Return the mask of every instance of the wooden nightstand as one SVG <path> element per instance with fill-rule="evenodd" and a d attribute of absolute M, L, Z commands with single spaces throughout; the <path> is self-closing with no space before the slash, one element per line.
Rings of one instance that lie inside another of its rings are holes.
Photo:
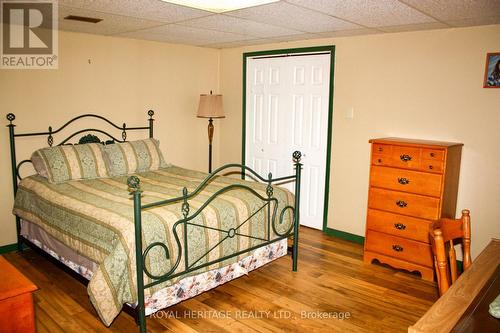
<path fill-rule="evenodd" d="M 35 322 L 34 307 L 32 293 L 39 288 L 23 275 L 3 257 L 0 255 L 0 331 L 4 332 L 20 333 L 35 332 Z"/>

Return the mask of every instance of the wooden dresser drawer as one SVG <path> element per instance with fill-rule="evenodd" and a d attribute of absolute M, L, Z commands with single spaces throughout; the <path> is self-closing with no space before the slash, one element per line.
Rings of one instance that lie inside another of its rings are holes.
<path fill-rule="evenodd" d="M 373 208 L 405 215 L 413 216 L 428 219 L 435 220 L 439 218 L 440 199 L 436 198 L 402 192 L 370 187 L 368 203 L 369 208 Z"/>
<path fill-rule="evenodd" d="M 431 248 L 429 244 L 378 232 L 368 229 L 366 233 L 366 250 L 379 253 L 403 260 L 429 267 L 433 267 L 433 262 Z"/>
<path fill-rule="evenodd" d="M 389 155 L 372 154 L 371 159 L 371 164 L 376 165 L 392 166 L 392 157 Z"/>
<path fill-rule="evenodd" d="M 416 240 L 422 242 L 429 243 L 429 229 L 432 222 L 428 220 L 405 216 L 391 213 L 373 209 L 368 209 L 367 216 L 367 229 L 369 229 L 397 236 Z"/>
<path fill-rule="evenodd" d="M 393 146 L 391 156 L 392 156 L 391 161 L 391 166 L 402 168 L 417 169 L 420 167 L 420 148 L 413 147 L 399 146 Z"/>
<path fill-rule="evenodd" d="M 435 173 L 442 173 L 444 169 L 444 162 L 442 161 L 430 160 L 424 159 L 421 161 L 420 170 Z"/>
<path fill-rule="evenodd" d="M 372 146 L 372 154 L 387 155 L 389 155 L 390 156 L 392 151 L 392 147 L 391 145 L 383 144 L 378 144 L 374 143 Z"/>
<path fill-rule="evenodd" d="M 441 189 L 442 176 L 437 174 L 431 174 L 415 171 L 393 168 L 377 166 L 372 166 L 370 173 L 370 182 L 371 186 L 379 187 L 401 191 L 437 197 L 440 197 Z"/>
<path fill-rule="evenodd" d="M 434 149 L 424 148 L 422 149 L 421 158 L 424 159 L 425 159 L 437 161 L 444 161 L 445 151 L 441 149 Z"/>

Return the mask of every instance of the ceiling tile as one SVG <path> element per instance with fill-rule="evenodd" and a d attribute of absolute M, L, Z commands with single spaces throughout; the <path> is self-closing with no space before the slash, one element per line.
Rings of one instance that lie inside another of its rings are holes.
<path fill-rule="evenodd" d="M 211 29 L 215 30 L 259 37 L 267 37 L 286 36 L 296 34 L 302 34 L 302 32 L 294 30 L 257 22 L 235 17 L 218 14 L 216 15 L 200 18 L 187 21 L 180 23 L 183 25 L 206 29 Z"/>
<path fill-rule="evenodd" d="M 272 43 L 277 41 L 270 39 L 266 39 L 262 38 L 260 39 L 250 40 L 233 42 L 221 43 L 210 44 L 204 45 L 205 47 L 218 48 L 231 48 L 247 46 L 255 45 Z"/>
<path fill-rule="evenodd" d="M 59 0 L 60 5 L 99 11 L 113 14 L 146 19 L 169 23 L 177 22 L 204 16 L 212 15 L 212 13 L 201 10 L 173 4 L 158 0 L 109 0 L 105 1 L 87 0 Z"/>
<path fill-rule="evenodd" d="M 343 0 L 287 0 L 287 2 L 326 13 L 333 16 L 368 27 L 374 27 L 400 25 L 417 23 L 436 22 L 433 18 L 427 16 L 396 0 L 351 0 L 347 1 Z"/>
<path fill-rule="evenodd" d="M 452 26 L 457 27 L 463 27 L 472 26 L 483 25 L 500 24 L 500 15 L 498 16 L 494 16 L 475 18 L 469 18 L 458 20 L 447 20 L 447 23 Z"/>
<path fill-rule="evenodd" d="M 153 27 L 163 24 L 159 22 L 110 14 L 92 11 L 83 9 L 59 6 L 58 10 L 59 22 L 59 29 L 63 30 L 79 32 L 95 34 L 110 35 L 135 30 Z M 102 21 L 97 23 L 90 23 L 63 19 L 68 15 L 72 15 L 96 18 L 102 19 Z"/>
<path fill-rule="evenodd" d="M 319 38 L 329 38 L 362 35 L 384 32 L 398 32 L 492 24 L 500 24 L 500 0 L 303 0 L 283 0 L 279 2 L 219 14 L 172 4 L 159 0 L 59 0 L 59 29 L 64 30 L 105 35 L 112 35 L 165 42 L 222 48 L 276 42 L 281 42 Z M 74 15 L 100 18 L 104 20 L 96 24 L 65 20 L 61 19 L 70 14 Z"/>
<path fill-rule="evenodd" d="M 244 18 L 255 21 L 279 26 L 290 29 L 313 33 L 318 32 L 351 29 L 359 28 L 359 26 L 318 12 L 296 6 L 283 2 L 279 2 L 270 4 L 233 11 L 224 14 Z"/>
<path fill-rule="evenodd" d="M 175 43 L 184 43 L 192 45 L 200 45 L 220 43 L 256 39 L 253 37 L 237 34 L 216 31 L 207 29 L 201 29 L 174 24 L 148 29 L 122 34 L 119 36 L 138 38 L 142 38 L 139 36 L 146 36 L 150 33 L 155 39 L 153 40 L 158 40 Z"/>
<path fill-rule="evenodd" d="M 347 30 L 328 32 L 320 33 L 321 38 L 327 38 L 344 37 L 351 36 L 368 35 L 380 33 L 380 31 L 375 29 L 365 28 L 360 29 Z"/>
<path fill-rule="evenodd" d="M 445 1 L 427 0 L 399 0 L 413 7 L 440 20 L 446 21 L 453 20 L 462 20 L 476 18 L 496 16 L 500 15 L 500 0 L 449 0 Z"/>
<path fill-rule="evenodd" d="M 302 40 L 314 39 L 323 38 L 319 35 L 321 34 L 306 33 L 304 34 L 296 35 L 282 36 L 273 38 L 274 41 L 283 42 L 293 41 Z"/>
<path fill-rule="evenodd" d="M 202 45 L 206 41 L 195 39 L 191 39 L 170 35 L 154 33 L 142 30 L 134 31 L 126 33 L 116 35 L 114 36 L 144 40 L 163 42 L 170 43 L 188 45 L 193 45 L 198 46 Z"/>
<path fill-rule="evenodd" d="M 414 24 L 404 25 L 394 26 L 380 27 L 380 31 L 381 30 L 385 32 L 405 32 L 409 31 L 426 30 L 449 28 L 450 26 L 446 24 L 438 22 L 434 22 L 432 23 Z"/>

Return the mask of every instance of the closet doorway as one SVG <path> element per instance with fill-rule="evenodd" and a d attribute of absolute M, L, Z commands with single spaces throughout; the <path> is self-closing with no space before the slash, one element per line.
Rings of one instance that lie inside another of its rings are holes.
<path fill-rule="evenodd" d="M 334 50 L 334 46 L 320 47 L 245 53 L 243 57 L 243 162 L 265 177 L 271 171 L 273 178 L 293 174 L 292 152 L 296 150 L 301 150 L 303 167 L 301 189 L 300 219 L 301 225 L 325 231 L 327 217 L 332 125 Z M 283 185 L 293 192 L 294 188 L 293 184 Z"/>

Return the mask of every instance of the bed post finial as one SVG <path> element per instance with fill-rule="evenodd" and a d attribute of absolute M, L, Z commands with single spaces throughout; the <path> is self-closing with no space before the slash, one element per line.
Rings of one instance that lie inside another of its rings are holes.
<path fill-rule="evenodd" d="M 15 116 L 13 113 L 9 113 L 6 115 L 6 119 L 10 122 L 9 125 L 6 126 L 15 126 L 12 122 L 14 121 L 16 117 Z"/>
<path fill-rule="evenodd" d="M 129 192 L 130 191 L 133 193 L 138 192 L 136 191 L 142 192 L 140 188 L 140 179 L 136 176 L 130 176 L 127 180 L 127 184 L 129 188 Z"/>
<path fill-rule="evenodd" d="M 295 164 L 299 164 L 301 159 L 302 155 L 300 151 L 294 151 L 292 155 L 293 160 Z"/>
<path fill-rule="evenodd" d="M 149 126 L 149 137 L 152 138 L 153 138 L 154 131 L 153 130 L 153 124 L 154 120 L 153 115 L 154 117 L 154 112 L 153 110 L 149 110 L 147 114 L 148 114 L 149 118 L 148 120 Z"/>

